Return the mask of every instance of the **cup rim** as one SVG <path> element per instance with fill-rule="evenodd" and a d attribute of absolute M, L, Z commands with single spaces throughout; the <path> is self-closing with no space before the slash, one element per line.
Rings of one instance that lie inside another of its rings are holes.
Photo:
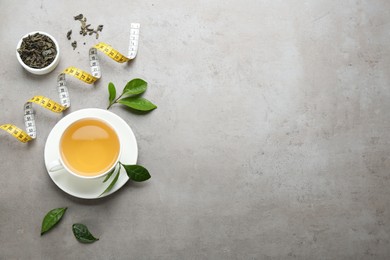
<path fill-rule="evenodd" d="M 89 117 L 80 118 L 71 122 L 69 122 L 63 130 L 60 137 L 60 141 L 58 145 L 59 154 L 59 158 L 58 159 L 61 163 L 61 164 L 67 172 L 79 178 L 84 179 L 97 179 L 103 177 L 113 170 L 119 162 L 122 151 L 122 145 L 118 134 L 116 130 L 111 123 L 106 120 L 96 116 L 87 116 Z M 119 143 L 119 152 L 117 158 L 113 164 L 107 171 L 95 176 L 86 176 L 80 175 L 69 169 L 62 158 L 62 155 L 60 147 L 63 135 L 68 128 L 73 124 L 77 122 L 86 119 L 93 119 L 101 121 L 105 123 L 112 128 L 117 136 Z"/>
<path fill-rule="evenodd" d="M 34 74 L 42 75 L 51 72 L 58 64 L 59 59 L 60 55 L 60 50 L 59 45 L 55 38 L 51 35 L 48 33 L 41 31 L 33 31 L 28 33 L 21 37 L 17 44 L 16 49 L 16 55 L 19 62 L 26 70 Z M 57 53 L 55 59 L 48 66 L 39 69 L 30 67 L 26 64 L 25 64 L 21 58 L 19 53 L 18 50 L 20 47 L 24 38 L 29 37 L 27 36 L 35 34 L 37 33 L 42 34 L 47 36 L 54 42 Z"/>

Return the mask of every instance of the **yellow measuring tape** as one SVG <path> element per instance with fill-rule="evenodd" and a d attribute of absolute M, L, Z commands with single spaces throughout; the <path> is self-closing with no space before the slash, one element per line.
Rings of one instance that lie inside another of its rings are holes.
<path fill-rule="evenodd" d="M 119 63 L 123 63 L 133 59 L 136 57 L 138 49 L 140 24 L 136 23 L 131 23 L 129 48 L 127 57 L 106 43 L 99 43 L 90 48 L 89 53 L 89 57 L 91 74 L 75 67 L 68 67 L 61 73 L 59 75 L 57 79 L 57 89 L 59 94 L 60 104 L 44 96 L 35 96 L 27 101 L 24 106 L 24 113 L 25 131 L 12 124 L 6 124 L 0 125 L 0 129 L 4 130 L 21 142 L 26 143 L 36 138 L 36 126 L 34 116 L 33 103 L 37 104 L 53 112 L 60 113 L 70 107 L 70 99 L 68 90 L 66 86 L 66 74 L 73 76 L 82 81 L 88 84 L 92 84 L 101 77 L 101 72 L 97 50 L 102 52 L 115 61 Z"/>

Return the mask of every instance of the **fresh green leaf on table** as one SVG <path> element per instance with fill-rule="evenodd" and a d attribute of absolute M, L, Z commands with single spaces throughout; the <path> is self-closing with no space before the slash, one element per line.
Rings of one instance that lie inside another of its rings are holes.
<path fill-rule="evenodd" d="M 75 237 L 79 242 L 84 243 L 92 243 L 98 240 L 99 240 L 99 238 L 95 238 L 90 232 L 87 227 L 83 224 L 79 223 L 76 223 L 72 225 L 72 227 L 73 233 Z"/>
<path fill-rule="evenodd" d="M 148 100 L 144 98 L 136 97 L 128 97 L 126 98 L 125 98 L 118 100 L 118 103 L 125 105 L 133 109 L 141 111 L 150 111 L 157 108 L 158 107 Z"/>
<path fill-rule="evenodd" d="M 122 165 L 125 169 L 128 176 L 131 180 L 138 182 L 142 182 L 147 180 L 151 178 L 151 177 L 147 169 L 142 166 L 138 165 L 123 165 L 122 163 Z"/>
<path fill-rule="evenodd" d="M 116 97 L 116 89 L 113 83 L 111 81 L 108 86 L 109 96 L 109 103 L 112 104 Z"/>
<path fill-rule="evenodd" d="M 63 208 L 58 208 L 50 210 L 45 216 L 42 222 L 41 232 L 41 236 L 52 228 L 60 221 L 67 209 L 67 207 Z"/>
<path fill-rule="evenodd" d="M 141 79 L 137 78 L 128 82 L 123 90 L 123 94 L 128 95 L 136 95 L 141 94 L 146 91 L 147 87 L 147 82 Z"/>

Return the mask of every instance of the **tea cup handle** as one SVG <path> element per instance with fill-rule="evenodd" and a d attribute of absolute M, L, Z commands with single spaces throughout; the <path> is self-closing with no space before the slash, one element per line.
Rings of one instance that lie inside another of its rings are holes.
<path fill-rule="evenodd" d="M 48 164 L 48 168 L 49 172 L 56 172 L 65 168 L 63 166 L 59 159 L 57 159 L 53 161 L 49 163 Z"/>

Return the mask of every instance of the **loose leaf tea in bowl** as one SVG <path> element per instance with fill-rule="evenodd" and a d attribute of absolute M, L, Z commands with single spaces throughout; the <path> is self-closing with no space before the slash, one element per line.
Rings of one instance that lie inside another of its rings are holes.
<path fill-rule="evenodd" d="M 46 35 L 38 33 L 31 35 L 26 36 L 28 37 L 23 38 L 20 48 L 18 50 L 20 57 L 24 63 L 28 66 L 32 68 L 39 69 L 46 67 L 51 64 L 54 60 L 57 54 L 56 46 L 52 39 Z"/>
<path fill-rule="evenodd" d="M 39 75 L 43 75 L 48 73 L 55 69 L 59 62 L 60 58 L 60 51 L 59 46 L 57 42 L 54 37 L 47 33 L 39 31 L 35 31 L 27 34 L 22 37 L 18 43 L 16 47 L 16 55 L 19 62 L 25 70 L 33 74 Z"/>

